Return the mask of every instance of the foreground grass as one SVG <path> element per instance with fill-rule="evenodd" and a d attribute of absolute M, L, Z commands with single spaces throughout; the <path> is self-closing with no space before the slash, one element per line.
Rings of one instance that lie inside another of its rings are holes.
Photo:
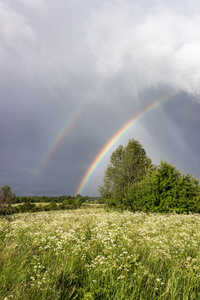
<path fill-rule="evenodd" d="M 101 210 L 92 210 L 62 211 L 12 215 L 7 219 L 0 219 L 0 299 L 85 299 L 177 299 L 200 299 L 200 215 L 159 215 L 155 214 L 106 212 Z"/>

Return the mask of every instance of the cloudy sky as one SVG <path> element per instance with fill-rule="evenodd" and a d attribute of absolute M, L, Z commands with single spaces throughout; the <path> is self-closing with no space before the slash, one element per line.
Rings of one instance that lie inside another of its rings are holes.
<path fill-rule="evenodd" d="M 102 178 L 111 154 L 119 144 L 125 145 L 131 137 L 140 142 L 154 163 L 159 165 L 160 159 L 169 161 L 184 173 L 194 174 L 200 179 L 200 0 L 151 0 L 84 0 L 0 0 L 0 157 L 0 186 L 8 184 L 16 195 L 74 195 L 89 168 L 97 156 L 114 135 L 129 121 L 140 114 L 149 105 L 169 94 L 168 98 L 146 114 L 122 135 L 101 160 L 85 185 L 82 194 L 92 196 L 98 196 L 98 186 L 102 184 Z"/>

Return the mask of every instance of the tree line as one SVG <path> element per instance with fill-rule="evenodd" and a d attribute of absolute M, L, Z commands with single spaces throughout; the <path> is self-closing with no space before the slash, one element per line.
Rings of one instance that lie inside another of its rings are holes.
<path fill-rule="evenodd" d="M 70 202 L 74 201 L 76 197 L 77 198 L 83 197 L 82 196 L 78 194 L 77 196 L 64 195 L 60 196 L 20 196 L 16 196 L 13 203 L 24 203 L 28 202 L 35 203 L 47 203 L 52 202 L 52 201 L 57 203 L 61 203 L 66 200 Z M 89 199 L 89 196 L 85 196 L 84 198 L 83 196 L 84 200 L 85 201 Z"/>
<path fill-rule="evenodd" d="M 119 145 L 117 149 L 111 154 L 110 161 L 105 171 L 103 181 L 103 185 L 99 187 L 99 191 L 100 195 L 106 204 L 111 208 L 128 209 L 132 211 L 157 212 L 163 213 L 174 212 L 179 213 L 200 212 L 200 190 L 199 181 L 195 176 L 187 174 L 186 175 L 182 174 L 177 168 L 166 161 L 161 161 L 159 166 L 153 165 L 151 160 L 147 155 L 145 150 L 141 144 L 134 139 L 131 139 L 126 146 Z"/>
<path fill-rule="evenodd" d="M 23 196 L 19 197 L 14 194 L 9 186 L 5 184 L 0 190 L 0 215 L 9 215 L 14 213 L 33 212 L 46 211 L 55 210 L 59 210 L 76 209 L 82 207 L 83 203 L 88 204 L 95 203 L 96 200 L 88 196 L 83 197 L 79 194 L 75 196 L 61 196 L 55 197 L 41 196 Z"/>

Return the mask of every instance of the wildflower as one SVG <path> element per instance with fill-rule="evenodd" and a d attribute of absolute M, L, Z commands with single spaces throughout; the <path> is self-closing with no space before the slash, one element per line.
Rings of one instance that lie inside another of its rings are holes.
<path fill-rule="evenodd" d="M 36 279 L 32 276 L 29 278 L 34 281 Z"/>
<path fill-rule="evenodd" d="M 116 279 L 122 279 L 126 277 L 122 275 L 121 275 Z"/>

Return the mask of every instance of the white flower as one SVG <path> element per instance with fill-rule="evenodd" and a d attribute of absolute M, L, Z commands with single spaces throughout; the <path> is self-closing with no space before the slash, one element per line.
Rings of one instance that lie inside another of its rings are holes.
<path fill-rule="evenodd" d="M 122 275 L 121 275 L 116 279 L 122 279 L 126 277 Z"/>

